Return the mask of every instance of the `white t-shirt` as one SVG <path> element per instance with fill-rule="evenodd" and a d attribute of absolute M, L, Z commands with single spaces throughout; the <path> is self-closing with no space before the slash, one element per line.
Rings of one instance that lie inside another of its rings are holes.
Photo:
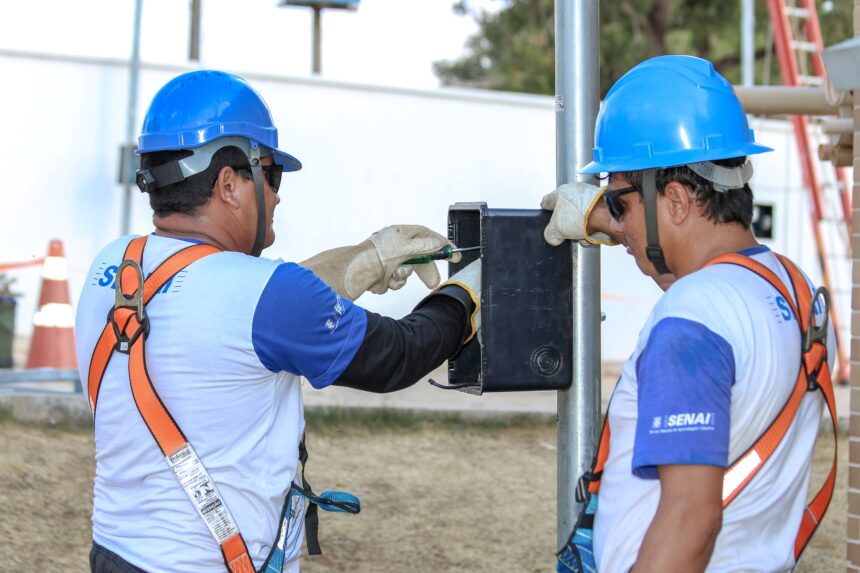
<path fill-rule="evenodd" d="M 240 529 L 256 567 L 262 565 L 276 537 L 285 497 L 298 472 L 298 446 L 304 427 L 300 375 L 320 389 L 336 380 L 352 359 L 363 340 L 367 318 L 363 310 L 340 298 L 311 272 L 296 265 L 226 251 L 205 257 L 182 270 L 146 306 L 152 329 L 146 341 L 146 366 L 157 392 L 207 468 Z M 152 572 L 225 571 L 219 548 L 169 467 L 136 408 L 129 385 L 127 354 L 113 353 L 100 387 L 95 420 L 96 472 L 94 489 L 93 540 L 139 567 Z M 76 322 L 77 349 L 82 379 L 86 380 L 92 353 L 113 303 L 116 271 L 131 236 L 110 243 L 95 259 L 79 300 Z M 150 235 L 143 256 L 143 272 L 146 277 L 167 257 L 191 244 L 186 241 Z M 285 535 L 285 571 L 297 571 L 303 532 L 304 502 L 297 506 Z"/>
<path fill-rule="evenodd" d="M 647 530 L 653 520 L 661 494 L 657 466 L 671 464 L 729 466 L 760 437 L 782 409 L 795 384 L 800 362 L 800 337 L 798 325 L 783 297 L 771 285 L 746 268 L 720 263 L 677 280 L 656 305 L 641 332 L 634 352 L 625 364 L 609 407 L 610 448 L 602 479 L 594 531 L 594 547 L 600 573 L 626 573 L 633 566 Z M 812 453 L 821 420 L 823 401 L 819 392 L 807 393 L 789 430 L 768 463 L 723 513 L 723 524 L 707 569 L 708 573 L 752 571 L 761 572 L 790 571 L 794 565 L 793 549 L 810 481 Z M 775 271 L 792 293 L 790 278 L 774 255 L 765 246 L 741 251 Z M 824 309 L 816 308 L 819 324 Z M 832 334 L 828 341 L 833 357 Z"/>

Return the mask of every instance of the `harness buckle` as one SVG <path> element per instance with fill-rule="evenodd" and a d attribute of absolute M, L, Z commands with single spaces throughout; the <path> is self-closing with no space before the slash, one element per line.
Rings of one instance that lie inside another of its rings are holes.
<path fill-rule="evenodd" d="M 132 308 L 136 309 L 138 321 L 142 323 L 145 318 L 145 310 L 143 298 L 144 286 L 144 281 L 142 269 L 138 263 L 131 259 L 125 259 L 119 266 L 116 272 L 115 302 L 114 309 L 123 308 Z M 129 267 L 134 271 L 136 280 L 136 288 L 132 294 L 125 294 L 122 285 L 124 270 Z"/>
<path fill-rule="evenodd" d="M 818 381 L 818 375 L 820 371 L 820 367 L 818 370 L 807 375 L 807 391 L 812 392 L 816 391 L 820 389 L 820 385 Z"/>
<path fill-rule="evenodd" d="M 122 353 L 128 354 L 131 346 L 142 332 L 145 337 L 149 332 L 149 322 L 145 312 L 144 293 L 144 281 L 142 269 L 137 261 L 130 259 L 126 259 L 119 266 L 116 273 L 115 298 L 114 307 L 110 310 L 108 319 L 112 325 L 117 339 L 115 350 Z M 116 321 L 115 312 L 121 309 L 131 309 L 135 311 L 137 321 L 140 326 L 130 335 L 126 331 L 126 327 L 120 328 Z M 123 279 L 124 271 L 129 268 L 135 273 L 131 277 L 136 284 L 134 290 L 131 294 L 127 294 L 123 288 Z"/>
<path fill-rule="evenodd" d="M 578 503 L 583 503 L 586 501 L 590 484 L 595 480 L 596 476 L 590 471 L 587 471 L 581 475 L 577 481 L 575 492 L 575 498 Z"/>
<path fill-rule="evenodd" d="M 830 304 L 830 296 L 828 290 L 824 287 L 818 287 L 812 297 L 808 311 L 807 320 L 808 327 L 803 339 L 803 352 L 805 353 L 809 351 L 814 343 L 820 341 L 826 345 Z M 822 325 L 815 325 L 815 314 L 814 310 L 819 297 L 823 298 L 824 314 Z"/>

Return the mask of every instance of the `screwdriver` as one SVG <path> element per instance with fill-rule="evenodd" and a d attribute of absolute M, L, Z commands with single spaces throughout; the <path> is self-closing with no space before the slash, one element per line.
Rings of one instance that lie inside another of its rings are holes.
<path fill-rule="evenodd" d="M 478 246 L 465 248 L 454 248 L 449 245 L 447 245 L 435 253 L 409 259 L 401 264 L 424 264 L 433 261 L 450 259 L 454 253 L 478 250 L 482 247 Z"/>

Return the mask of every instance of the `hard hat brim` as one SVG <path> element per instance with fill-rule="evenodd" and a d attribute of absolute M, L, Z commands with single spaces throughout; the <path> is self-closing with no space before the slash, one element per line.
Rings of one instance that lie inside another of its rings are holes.
<path fill-rule="evenodd" d="M 302 170 L 302 163 L 295 157 L 280 150 L 276 149 L 273 152 L 273 162 L 278 165 L 282 166 L 285 172 L 292 172 Z"/>
<path fill-rule="evenodd" d="M 704 161 L 717 161 L 724 159 L 753 155 L 773 151 L 770 147 L 751 142 L 732 149 L 720 149 L 718 153 L 709 152 L 709 150 L 691 150 L 687 153 L 671 152 L 672 159 L 668 161 L 661 161 L 660 155 L 656 154 L 652 156 L 634 157 L 606 162 L 594 160 L 577 172 L 581 174 L 616 173 L 620 172 L 633 171 L 655 168 L 665 168 Z"/>

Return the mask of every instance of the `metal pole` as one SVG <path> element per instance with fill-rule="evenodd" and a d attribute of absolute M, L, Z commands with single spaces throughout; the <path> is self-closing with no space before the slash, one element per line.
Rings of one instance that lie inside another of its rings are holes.
<path fill-rule="evenodd" d="M 321 73 L 321 18 L 322 8 L 319 6 L 313 6 L 313 74 L 318 75 Z"/>
<path fill-rule="evenodd" d="M 750 86 L 754 85 L 755 47 L 754 39 L 755 29 L 755 12 L 754 10 L 755 0 L 741 0 L 742 4 L 742 17 L 741 30 L 742 44 L 741 48 L 742 54 L 742 85 L 746 86 Z"/>
<path fill-rule="evenodd" d="M 128 145 L 133 145 L 136 128 L 136 115 L 138 84 L 140 64 L 140 41 L 142 0 L 135 0 L 133 42 L 130 69 L 126 136 L 125 140 Z M 131 184 L 126 177 L 124 188 L 121 224 L 121 231 L 123 235 L 128 234 L 130 229 L 131 194 L 132 188 Z"/>
<path fill-rule="evenodd" d="M 568 391 L 558 391 L 557 510 L 557 547 L 563 546 L 571 531 L 579 511 L 574 494 L 577 479 L 589 466 L 594 454 L 599 431 L 600 389 L 600 247 L 577 243 L 573 249 L 574 284 L 573 295 L 573 312 L 574 364 L 572 385 Z M 556 140 L 557 184 L 578 180 L 594 182 L 593 176 L 577 175 L 577 170 L 591 160 L 595 120 L 599 106 L 598 33 L 599 29 L 598 0 L 555 0 L 556 60 Z"/>
<path fill-rule="evenodd" d="M 190 5 L 190 23 L 189 46 L 189 60 L 199 62 L 200 58 L 200 32 L 201 10 L 201 4 L 202 0 L 191 0 Z"/>

